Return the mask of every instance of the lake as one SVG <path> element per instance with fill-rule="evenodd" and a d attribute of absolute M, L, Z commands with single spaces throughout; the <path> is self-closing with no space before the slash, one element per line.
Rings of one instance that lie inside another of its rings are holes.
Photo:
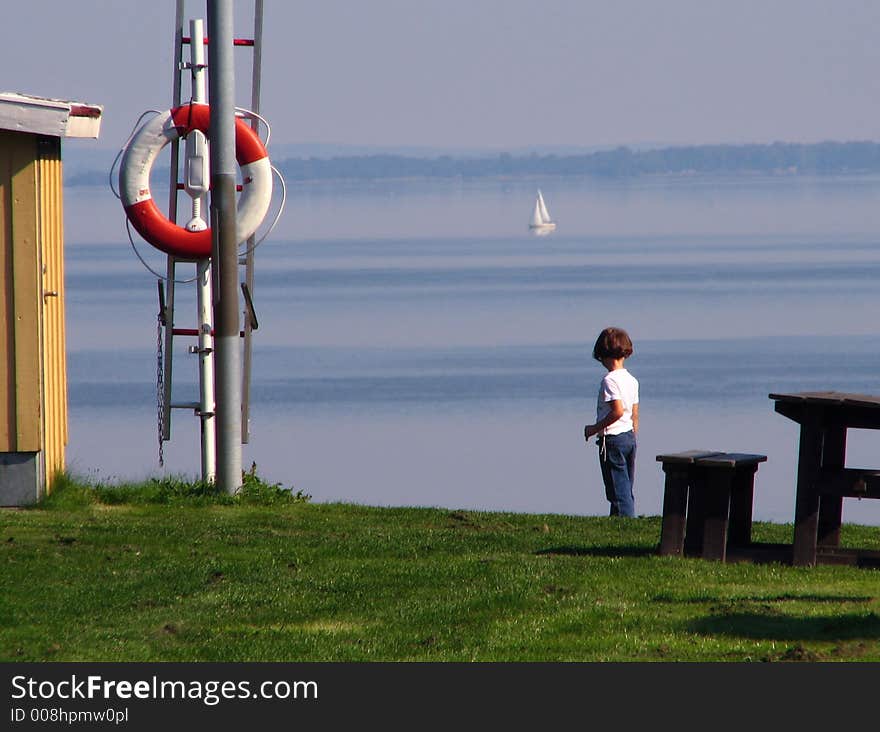
<path fill-rule="evenodd" d="M 661 513 L 663 476 L 655 455 L 694 448 L 763 453 L 769 457 L 756 476 L 755 519 L 789 523 L 793 517 L 798 426 L 774 412 L 770 392 L 830 389 L 879 394 L 880 177 L 741 176 L 728 178 L 672 177 L 604 181 L 572 179 L 334 183 L 290 186 L 280 224 L 256 251 L 254 362 L 249 441 L 241 459 L 267 479 L 311 494 L 312 500 L 586 515 L 607 514 L 594 444 L 584 444 L 583 425 L 594 420 L 595 394 L 604 369 L 590 357 L 597 333 L 607 325 L 625 327 L 633 338 L 636 353 L 626 364 L 641 383 L 641 416 L 635 494 L 639 514 Z M 65 192 L 66 267 L 70 418 L 69 470 L 97 480 L 199 474 L 198 420 L 189 411 L 176 411 L 160 468 L 156 424 L 157 279 L 139 261 L 127 239 L 121 206 L 107 188 L 68 188 Z M 175 353 L 175 402 L 197 399 L 196 357 L 187 353 L 188 339 L 179 338 Z M 851 430 L 846 464 L 876 468 L 879 434 Z M 547 237 L 531 237 L 527 227 L 538 186 L 559 228 Z M 880 526 L 880 501 L 844 501 L 844 520 Z M 194 285 L 179 284 L 176 326 L 194 328 Z M 149 267 L 164 273 L 164 256 L 140 241 L 138 250 Z"/>

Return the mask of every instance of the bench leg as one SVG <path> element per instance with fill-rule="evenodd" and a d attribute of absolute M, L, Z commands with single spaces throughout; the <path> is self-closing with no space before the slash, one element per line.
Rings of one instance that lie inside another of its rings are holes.
<path fill-rule="evenodd" d="M 816 415 L 807 415 L 801 425 L 798 466 L 792 562 L 794 566 L 815 566 L 817 556 L 817 538 L 818 518 L 820 498 L 816 488 L 816 481 L 821 463 L 822 435 L 821 423 Z"/>
<path fill-rule="evenodd" d="M 688 494 L 687 507 L 686 529 L 684 543 L 684 553 L 688 556 L 702 556 L 703 552 L 704 526 L 706 511 L 705 501 L 706 497 L 706 477 L 704 471 L 693 467 L 690 474 L 690 489 Z"/>
<path fill-rule="evenodd" d="M 817 533 L 817 542 L 818 546 L 837 547 L 840 543 L 840 535 L 842 519 L 842 508 L 843 500 L 842 496 L 822 495 L 820 499 Z M 828 469 L 843 469 L 845 464 L 846 442 L 846 428 L 838 426 L 826 427 L 823 441 L 822 454 L 822 467 Z"/>
<path fill-rule="evenodd" d="M 751 536 L 753 509 L 754 481 L 757 466 L 749 466 L 735 470 L 730 501 L 729 532 L 728 539 L 729 545 L 740 546 L 748 546 L 751 542 Z"/>
<path fill-rule="evenodd" d="M 820 500 L 817 533 L 817 546 L 838 547 L 840 543 L 840 536 L 842 520 L 842 512 L 843 498 L 839 496 L 821 495 Z"/>
<path fill-rule="evenodd" d="M 713 470 L 707 480 L 704 495 L 704 510 L 702 552 L 702 557 L 706 559 L 725 561 L 728 535 L 728 521 L 730 506 L 731 489 L 733 481 L 734 470 Z"/>
<path fill-rule="evenodd" d="M 689 471 L 687 466 L 671 465 L 664 465 L 665 481 L 661 535 L 659 554 L 681 556 L 684 548 L 686 507 L 688 498 L 688 481 Z"/>

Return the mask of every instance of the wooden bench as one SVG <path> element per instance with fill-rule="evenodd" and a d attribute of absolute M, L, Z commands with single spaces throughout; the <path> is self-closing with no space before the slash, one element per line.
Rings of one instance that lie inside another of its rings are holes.
<path fill-rule="evenodd" d="M 659 455 L 655 458 L 661 462 L 665 477 L 662 524 L 659 551 L 661 555 L 687 555 L 726 561 L 728 546 L 748 546 L 751 542 L 754 477 L 758 464 L 767 460 L 766 455 L 697 450 Z"/>

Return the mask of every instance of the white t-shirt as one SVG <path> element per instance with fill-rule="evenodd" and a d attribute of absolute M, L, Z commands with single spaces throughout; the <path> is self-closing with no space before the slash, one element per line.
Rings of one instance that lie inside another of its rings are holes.
<path fill-rule="evenodd" d="M 632 414 L 633 405 L 639 403 L 639 385 L 636 379 L 625 368 L 609 371 L 602 380 L 599 389 L 597 408 L 597 422 L 604 418 L 611 410 L 610 401 L 620 400 L 624 410 L 623 416 L 603 430 L 602 434 L 611 435 L 624 433 L 633 429 Z"/>

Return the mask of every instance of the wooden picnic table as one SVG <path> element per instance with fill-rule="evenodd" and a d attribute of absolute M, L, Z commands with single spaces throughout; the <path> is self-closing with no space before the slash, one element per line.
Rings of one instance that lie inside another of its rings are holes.
<path fill-rule="evenodd" d="M 768 397 L 775 401 L 775 411 L 798 423 L 800 427 L 792 563 L 798 566 L 814 566 L 818 556 L 825 553 L 832 555 L 839 546 L 843 497 L 880 498 L 880 470 L 845 468 L 847 429 L 852 428 L 880 430 L 880 396 L 825 391 L 821 392 L 771 393 Z"/>
<path fill-rule="evenodd" d="M 766 455 L 696 450 L 663 454 L 656 456 L 665 474 L 663 509 L 659 555 L 686 555 L 726 561 L 729 546 L 742 550 L 751 546 L 751 539 L 754 479 L 758 464 L 767 460 Z"/>

